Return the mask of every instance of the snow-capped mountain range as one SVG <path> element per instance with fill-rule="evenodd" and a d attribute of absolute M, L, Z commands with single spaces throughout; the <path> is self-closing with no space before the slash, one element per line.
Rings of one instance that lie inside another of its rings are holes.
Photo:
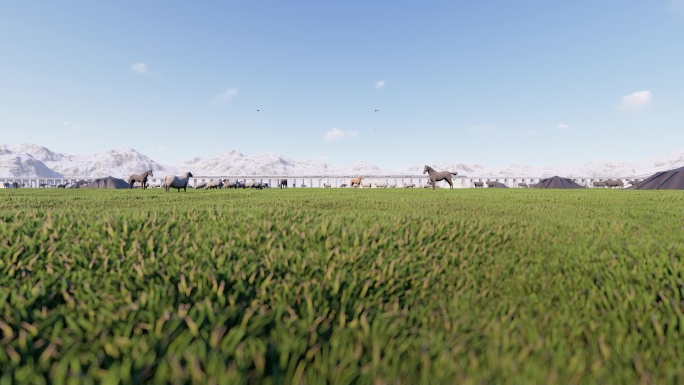
<path fill-rule="evenodd" d="M 319 160 L 295 160 L 273 153 L 246 155 L 234 150 L 212 158 L 192 158 L 175 165 L 160 164 L 131 148 L 114 150 L 91 155 L 72 155 L 54 152 L 43 146 L 32 144 L 0 145 L 0 178 L 96 178 L 110 176 L 127 179 L 130 174 L 143 172 L 151 168 L 157 177 L 189 171 L 196 176 L 269 175 L 357 175 L 422 174 L 424 164 L 401 170 L 385 170 L 369 162 L 360 161 L 346 167 L 335 166 Z M 457 172 L 462 176 L 479 177 L 546 177 L 556 175 L 568 177 L 643 177 L 657 172 L 684 166 L 684 149 L 674 153 L 656 157 L 625 162 L 593 161 L 578 164 L 555 167 L 539 167 L 517 164 L 504 167 L 498 167 L 458 162 L 447 162 L 430 165 L 436 169 Z"/>

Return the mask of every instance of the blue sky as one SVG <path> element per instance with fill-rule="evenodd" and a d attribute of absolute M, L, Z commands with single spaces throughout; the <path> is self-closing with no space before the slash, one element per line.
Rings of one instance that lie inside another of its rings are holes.
<path fill-rule="evenodd" d="M 175 163 L 193 156 L 211 157 L 235 149 L 247 154 L 273 151 L 294 159 L 319 158 L 340 166 L 363 160 L 396 169 L 422 164 L 455 161 L 493 165 L 524 163 L 532 165 L 556 165 L 595 160 L 629 160 L 684 150 L 684 0 L 466 1 L 248 1 L 106 1 L 13 1 L 0 3 L 0 143 L 39 143 L 61 153 L 86 154 L 130 146 L 159 162 Z"/>

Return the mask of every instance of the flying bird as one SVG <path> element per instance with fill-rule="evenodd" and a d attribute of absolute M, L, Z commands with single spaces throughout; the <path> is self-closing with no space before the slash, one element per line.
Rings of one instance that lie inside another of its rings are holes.
<path fill-rule="evenodd" d="M 374 112 L 378 112 L 380 110 L 376 109 L 375 108 Z"/>

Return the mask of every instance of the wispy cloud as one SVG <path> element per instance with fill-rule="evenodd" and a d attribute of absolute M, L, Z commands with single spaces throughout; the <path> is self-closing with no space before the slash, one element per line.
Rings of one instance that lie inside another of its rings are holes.
<path fill-rule="evenodd" d="M 684 17 L 684 0 L 671 0 L 667 3 L 666 7 L 667 11 L 671 13 L 675 14 L 679 16 Z"/>
<path fill-rule="evenodd" d="M 490 133 L 496 131 L 497 127 L 490 125 L 479 125 L 475 126 L 472 126 L 467 129 L 472 132 L 481 134 Z"/>
<path fill-rule="evenodd" d="M 570 125 L 565 123 L 559 123 L 557 126 L 558 129 L 562 130 L 566 130 L 570 128 Z"/>
<path fill-rule="evenodd" d="M 325 133 L 324 139 L 330 142 L 339 140 L 345 138 L 353 138 L 358 136 L 358 131 L 348 130 L 347 131 L 341 130 L 335 127 Z"/>
<path fill-rule="evenodd" d="M 130 67 L 133 71 L 139 74 L 144 75 L 153 74 L 153 72 L 149 70 L 149 69 L 146 64 L 141 62 L 133 63 Z"/>
<path fill-rule="evenodd" d="M 375 83 L 375 87 L 376 89 L 380 89 L 384 87 L 385 83 L 385 81 L 384 80 L 380 80 L 376 82 Z"/>
<path fill-rule="evenodd" d="M 68 122 L 63 122 L 62 124 L 63 126 L 72 130 L 78 131 L 82 131 L 83 129 L 83 128 L 75 124 Z"/>
<path fill-rule="evenodd" d="M 651 92 L 647 90 L 638 91 L 622 97 L 619 109 L 626 111 L 633 111 L 640 110 L 650 105 L 653 99 Z"/>
<path fill-rule="evenodd" d="M 531 136 L 537 136 L 542 134 L 543 133 L 541 130 L 533 128 L 527 128 L 525 129 L 517 129 L 513 131 L 513 135 L 518 136 L 526 136 L 524 137 Z"/>
<path fill-rule="evenodd" d="M 234 98 L 235 98 L 238 93 L 238 88 L 234 87 L 233 88 L 229 88 L 219 94 L 210 101 L 213 104 L 223 104 L 229 102 Z"/>

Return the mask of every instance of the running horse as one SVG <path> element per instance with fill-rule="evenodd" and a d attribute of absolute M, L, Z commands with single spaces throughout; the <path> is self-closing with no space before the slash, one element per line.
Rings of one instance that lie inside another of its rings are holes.
<path fill-rule="evenodd" d="M 436 186 L 436 182 L 443 180 L 446 180 L 449 185 L 453 190 L 452 175 L 457 175 L 457 172 L 441 171 L 442 172 L 435 171 L 431 166 L 425 165 L 424 169 L 423 174 L 428 173 L 429 178 L 431 182 L 433 190 L 434 190 Z"/>
<path fill-rule="evenodd" d="M 128 182 L 130 189 L 132 189 L 134 185 L 135 182 L 139 182 L 141 183 L 141 187 L 142 189 L 146 189 L 148 176 L 153 176 L 153 171 L 150 169 L 141 174 L 134 174 L 130 175 Z"/>
<path fill-rule="evenodd" d="M 359 187 L 363 178 L 365 178 L 362 176 L 360 176 L 356 178 L 352 178 L 350 181 L 350 187 Z"/>

